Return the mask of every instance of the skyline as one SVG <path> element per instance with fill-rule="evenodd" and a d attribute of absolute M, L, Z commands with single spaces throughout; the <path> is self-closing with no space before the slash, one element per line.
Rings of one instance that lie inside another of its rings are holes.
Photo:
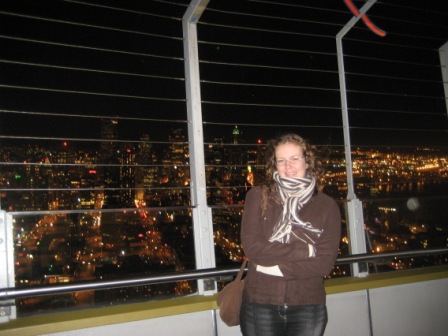
<path fill-rule="evenodd" d="M 112 182 L 101 181 L 101 174 L 89 177 L 72 166 L 69 159 L 77 159 L 62 152 L 60 157 L 35 169 L 24 169 L 34 185 L 44 184 L 43 193 L 48 193 L 48 197 L 39 197 L 38 188 L 32 190 L 22 189 L 16 202 L 27 209 L 8 209 L 14 211 L 16 238 L 15 256 L 16 280 L 19 286 L 90 280 L 106 280 L 129 276 L 149 275 L 195 268 L 195 253 L 193 241 L 193 217 L 191 213 L 194 206 L 182 181 L 169 181 L 179 175 L 168 174 L 167 180 L 161 181 L 168 188 L 159 188 L 158 181 L 145 185 L 130 184 L 119 188 L 124 197 L 133 189 L 147 190 L 151 198 L 143 198 L 132 207 L 120 208 L 118 203 L 111 209 L 107 201 L 108 186 L 119 187 Z M 358 150 L 354 172 L 362 201 L 369 253 L 381 253 L 391 251 L 443 247 L 448 233 L 446 198 L 447 174 L 446 157 L 439 158 L 431 152 L 425 156 L 407 155 L 398 156 L 377 152 L 365 152 Z M 217 267 L 232 265 L 241 259 L 242 251 L 239 239 L 239 226 L 244 197 L 229 179 L 228 174 L 242 177 L 231 167 L 224 169 L 211 165 L 209 169 L 216 170 L 212 179 L 220 182 L 207 184 L 211 195 L 207 201 L 212 210 Z M 141 299 L 149 300 L 159 296 L 174 296 L 195 293 L 195 284 L 141 287 L 135 297 L 132 290 L 100 292 L 72 296 L 65 306 L 78 307 L 135 302 Z M 325 191 L 336 199 L 341 211 L 345 229 L 347 215 L 343 195 L 346 188 L 343 159 L 341 155 L 330 160 L 332 168 L 326 178 Z M 369 265 L 372 273 L 445 264 L 447 258 L 437 257 L 433 259 L 407 258 L 396 258 Z M 44 299 L 24 300 L 18 312 L 26 314 L 37 309 L 61 309 L 56 302 Z M 177 170 L 171 163 L 183 157 L 179 147 L 177 151 L 169 151 L 172 161 L 165 157 L 161 169 Z M 336 265 L 327 278 L 351 276 L 349 265 Z M 344 229 L 340 246 L 340 256 L 349 255 L 349 239 Z M 3 182 L 18 176 L 11 166 L 11 174 L 4 175 Z M 83 168 L 90 169 L 94 167 L 91 156 L 88 164 L 78 163 Z M 226 156 L 215 155 L 224 162 L 224 168 L 232 164 L 223 160 Z M 229 158 L 239 157 L 232 149 Z M 21 150 L 11 153 L 20 157 Z M 24 155 L 33 153 L 23 148 Z M 124 170 L 120 174 L 129 175 L 129 170 Z M 246 191 L 252 186 L 240 186 Z M 37 212 L 32 206 L 41 208 Z M 140 193 L 134 192 L 136 199 Z M 2 189 L 5 196 L 8 190 Z M 113 187 L 113 196 L 117 194 Z"/>

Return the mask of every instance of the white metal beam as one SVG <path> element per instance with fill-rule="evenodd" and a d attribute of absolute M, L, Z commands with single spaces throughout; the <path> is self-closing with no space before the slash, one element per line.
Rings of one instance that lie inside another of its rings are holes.
<path fill-rule="evenodd" d="M 4 210 L 0 210 L 0 288 L 10 288 L 15 287 L 14 251 L 13 240 L 13 218 L 11 214 L 7 214 Z M 14 299 L 9 301 L 2 301 L 0 308 L 0 324 L 16 318 L 16 308 Z"/>
<path fill-rule="evenodd" d="M 216 266 L 214 250 L 213 228 L 211 208 L 207 207 L 204 147 L 202 117 L 200 83 L 197 29 L 197 23 L 210 0 L 193 0 L 190 4 L 183 18 L 184 52 L 185 74 L 187 106 L 188 131 L 190 163 L 191 183 L 191 198 L 193 207 L 193 221 L 196 259 L 196 265 L 198 269 L 211 268 Z M 215 292 L 214 282 L 198 280 L 198 289 L 200 294 L 211 294 Z"/>
<path fill-rule="evenodd" d="M 446 42 L 443 46 L 439 48 L 440 61 L 442 74 L 443 84 L 445 96 L 445 101 L 447 116 L 448 114 L 448 42 Z"/>
<path fill-rule="evenodd" d="M 357 200 L 354 188 L 351 151 L 350 129 L 348 113 L 347 90 L 346 92 L 345 72 L 342 39 L 370 8 L 377 0 L 369 0 L 359 11 L 359 15 L 352 18 L 341 30 L 336 37 L 338 67 L 340 87 L 341 107 L 343 126 L 344 141 L 346 164 L 346 170 L 348 190 L 347 199 L 347 223 L 348 227 L 350 252 L 353 254 L 361 254 L 366 253 L 367 249 L 366 243 L 362 205 L 361 201 Z M 368 270 L 365 263 L 354 263 L 352 266 L 352 272 L 354 276 L 363 277 L 368 275 Z"/>

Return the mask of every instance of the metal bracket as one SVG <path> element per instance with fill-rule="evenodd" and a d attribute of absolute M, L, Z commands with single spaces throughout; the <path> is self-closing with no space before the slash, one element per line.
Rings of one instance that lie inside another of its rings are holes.
<path fill-rule="evenodd" d="M 10 301 L 9 301 L 10 305 L 5 305 L 5 303 L 2 303 L 0 307 L 0 318 L 3 317 L 7 317 L 11 316 L 11 306 L 14 306 L 15 304 L 14 302 Z"/>
<path fill-rule="evenodd" d="M 13 220 L 12 215 L 8 214 L 4 211 L 0 211 L 0 288 L 7 288 L 15 286 L 14 254 L 13 241 Z M 0 324 L 16 318 L 16 311 L 15 300 L 6 300 L 0 302 Z"/>
<path fill-rule="evenodd" d="M 216 284 L 214 280 L 209 279 L 205 279 L 204 282 L 204 290 L 207 291 L 214 291 L 216 288 Z"/>

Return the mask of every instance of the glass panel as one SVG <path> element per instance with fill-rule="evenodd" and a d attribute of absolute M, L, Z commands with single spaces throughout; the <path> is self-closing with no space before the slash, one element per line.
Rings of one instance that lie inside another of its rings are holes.
<path fill-rule="evenodd" d="M 83 281 L 120 279 L 195 269 L 195 257 L 192 228 L 191 209 L 140 208 L 132 210 L 94 211 L 34 216 L 19 215 L 14 217 L 15 239 L 15 270 L 17 287 L 21 287 Z M 35 311 L 41 311 L 71 307 L 98 306 L 132 302 L 145 301 L 149 299 L 191 294 L 197 291 L 195 280 L 173 283 L 84 292 L 20 299 L 17 303 L 19 315 Z"/>

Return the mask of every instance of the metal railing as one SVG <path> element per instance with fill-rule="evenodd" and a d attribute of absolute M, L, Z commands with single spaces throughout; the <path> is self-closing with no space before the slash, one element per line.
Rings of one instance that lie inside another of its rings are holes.
<path fill-rule="evenodd" d="M 78 291 L 108 289 L 133 286 L 142 285 L 149 285 L 187 280 L 210 279 L 217 281 L 224 281 L 238 272 L 239 268 L 209 268 L 207 269 L 202 269 L 172 273 L 168 273 L 156 276 L 133 277 L 133 278 L 108 281 L 90 281 L 75 283 L 24 288 L 8 288 L 0 289 L 0 301 L 35 296 L 70 293 Z M 388 259 L 396 257 L 411 257 L 448 254 L 448 248 L 437 248 L 439 249 L 417 250 L 403 251 L 397 252 L 397 251 L 378 254 L 360 254 L 337 258 L 336 265 L 361 262 L 365 262 Z"/>

